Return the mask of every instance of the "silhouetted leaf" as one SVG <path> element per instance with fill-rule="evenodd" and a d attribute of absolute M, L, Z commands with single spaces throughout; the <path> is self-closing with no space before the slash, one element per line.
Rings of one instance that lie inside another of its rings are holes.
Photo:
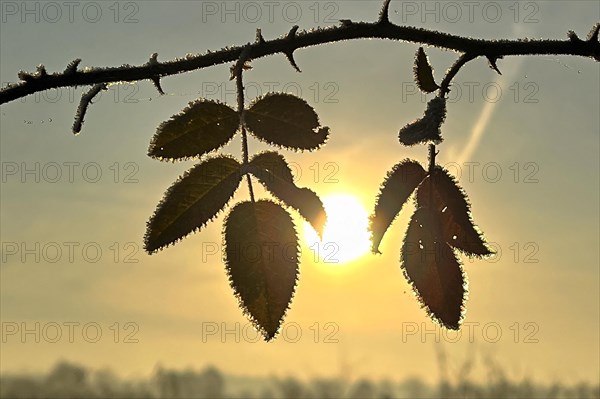
<path fill-rule="evenodd" d="M 470 214 L 470 207 L 466 195 L 454 179 L 445 169 L 438 165 L 434 169 L 433 174 L 429 175 L 421 184 L 417 190 L 417 203 L 419 207 L 428 207 L 436 214 L 440 221 L 444 238 L 446 242 L 466 254 L 472 256 L 483 256 L 492 254 L 481 235 L 472 222 Z"/>
<path fill-rule="evenodd" d="M 226 267 L 231 285 L 240 301 L 240 305 L 267 341 L 272 339 L 277 332 L 294 293 L 298 272 L 298 240 L 294 224 L 289 214 L 282 207 L 268 200 L 261 200 L 254 202 L 240 202 L 233 208 L 226 219 L 224 233 L 226 260 Z"/>
<path fill-rule="evenodd" d="M 189 234 L 201 228 L 217 214 L 227 203 L 233 195 L 241 180 L 240 165 L 236 160 L 228 157 L 221 156 L 209 159 L 189 170 L 181 177 L 167 190 L 163 199 L 158 205 L 155 213 L 148 222 L 145 240 L 145 248 L 148 253 L 152 253 L 163 247 L 173 243 Z"/>
<path fill-rule="evenodd" d="M 266 169 L 271 173 L 279 178 L 288 182 L 293 182 L 293 174 L 289 166 L 282 155 L 273 151 L 267 151 L 254 155 L 251 160 L 250 164 Z"/>
<path fill-rule="evenodd" d="M 250 172 L 255 176 L 268 191 L 287 205 L 298 211 L 302 217 L 310 223 L 321 237 L 326 220 L 326 214 L 322 203 L 317 194 L 307 188 L 299 188 L 294 184 L 292 174 L 290 169 L 282 155 L 274 152 L 265 152 L 254 157 L 250 163 Z"/>
<path fill-rule="evenodd" d="M 181 112 L 159 126 L 149 148 L 148 155 L 154 158 L 174 160 L 200 156 L 210 152 L 226 144 L 234 135 L 240 125 L 239 114 L 226 105 L 208 100 L 201 99 L 190 104 Z"/>
<path fill-rule="evenodd" d="M 422 91 L 426 93 L 430 93 L 440 88 L 439 87 L 434 80 L 432 67 L 430 65 L 427 56 L 424 51 L 422 47 L 419 47 L 416 55 L 414 68 L 413 68 L 415 80 L 418 86 Z"/>
<path fill-rule="evenodd" d="M 379 245 L 386 231 L 414 190 L 425 177 L 426 173 L 422 166 L 417 162 L 412 160 L 406 159 L 392 168 L 382 185 L 376 201 L 374 213 L 370 218 L 370 223 L 369 228 L 372 233 L 372 253 L 379 253 Z"/>
<path fill-rule="evenodd" d="M 438 145 L 442 140 L 440 128 L 444 121 L 446 112 L 446 99 L 443 97 L 436 97 L 428 102 L 424 117 L 406 125 L 399 131 L 399 139 L 401 143 L 407 146 L 411 146 L 420 143 L 431 141 Z"/>
<path fill-rule="evenodd" d="M 408 227 L 402 248 L 401 259 L 401 266 L 406 277 L 413 287 L 421 303 L 430 312 L 432 317 L 449 329 L 458 329 L 461 320 L 465 294 L 465 277 L 462 268 L 452 249 L 441 236 L 441 227 L 434 213 L 428 208 L 418 208 L 413 215 Z"/>
<path fill-rule="evenodd" d="M 279 93 L 270 93 L 256 100 L 245 112 L 244 120 L 247 127 L 257 138 L 272 144 L 298 150 L 311 150 L 316 149 L 326 142 L 329 132 L 329 127 L 321 127 L 317 115 L 311 106 L 302 99 L 289 94 Z"/>

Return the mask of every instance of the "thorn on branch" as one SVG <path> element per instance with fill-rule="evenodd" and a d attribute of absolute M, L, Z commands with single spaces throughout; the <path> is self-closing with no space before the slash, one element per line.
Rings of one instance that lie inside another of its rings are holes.
<path fill-rule="evenodd" d="M 162 88 L 160 82 L 160 76 L 156 75 L 150 78 L 160 95 L 164 95 L 165 93 Z M 158 53 L 154 52 L 150 57 L 148 63 L 147 61 L 147 65 L 151 66 L 155 66 L 159 64 L 158 59 L 157 61 Z"/>
<path fill-rule="evenodd" d="M 37 78 L 42 78 L 47 76 L 47 72 L 44 65 L 43 64 L 39 64 L 36 68 L 37 72 Z"/>
<path fill-rule="evenodd" d="M 284 50 L 284 53 L 286 57 L 292 66 L 297 72 L 301 72 L 301 71 L 296 62 L 293 53 L 296 50 L 293 48 L 291 49 Z M 286 40 L 291 42 L 295 40 L 297 31 L 300 27 L 298 25 L 294 25 L 290 30 L 286 36 Z"/>
<path fill-rule="evenodd" d="M 95 84 L 87 93 L 83 93 L 78 107 L 76 112 L 75 119 L 73 126 L 73 133 L 78 134 L 81 130 L 84 120 L 85 115 L 89 106 L 92 102 L 93 98 L 101 91 L 107 89 L 107 84 L 105 83 Z"/>
<path fill-rule="evenodd" d="M 600 44 L 598 40 L 600 29 L 600 23 L 596 24 L 588 36 L 593 42 L 584 41 L 573 46 L 565 46 L 563 41 L 549 40 L 533 40 L 523 39 L 498 41 L 472 38 L 443 33 L 432 30 L 384 23 L 389 20 L 389 10 L 390 0 L 384 0 L 379 20 L 383 25 L 352 22 L 348 20 L 341 20 L 342 25 L 325 29 L 315 29 L 301 34 L 303 41 L 287 42 L 285 34 L 274 40 L 267 41 L 259 34 L 257 39 L 266 45 L 259 48 L 262 56 L 288 52 L 287 56 L 293 60 L 293 51 L 313 45 L 365 38 L 400 40 L 415 43 L 425 43 L 429 45 L 462 53 L 471 52 L 479 57 L 488 54 L 532 55 L 551 54 L 591 57 L 600 63 Z M 163 77 L 205 68 L 215 65 L 234 62 L 241 52 L 238 46 L 214 52 L 208 51 L 204 54 L 188 54 L 183 58 L 177 58 L 172 61 L 161 63 L 156 67 L 148 65 L 136 66 L 123 65 L 119 67 L 85 69 L 85 73 L 79 73 L 77 69 L 81 60 L 77 59 L 68 64 L 64 73 L 48 74 L 48 78 L 36 81 L 36 74 L 22 71 L 18 74 L 20 81 L 15 84 L 0 88 L 0 105 L 34 93 L 56 87 L 76 87 L 80 85 L 93 85 L 101 80 L 107 83 L 111 82 L 149 80 L 156 76 Z M 448 93 L 451 78 L 456 74 L 454 70 L 441 86 L 441 94 Z M 294 39 L 298 28 L 294 26 L 287 35 L 288 39 Z M 252 49 L 259 45 L 253 42 Z"/>
<path fill-rule="evenodd" d="M 22 70 L 17 73 L 19 79 L 26 82 L 30 82 L 36 79 L 36 77 L 29 73 Z"/>
<path fill-rule="evenodd" d="M 581 41 L 575 32 L 571 30 L 569 30 L 567 36 L 568 34 L 568 37 L 572 42 Z"/>
<path fill-rule="evenodd" d="M 158 58 L 158 53 L 154 52 L 150 57 L 149 62 L 148 60 L 148 65 L 157 65 L 158 63 L 157 56 Z"/>
<path fill-rule="evenodd" d="M 40 79 L 45 77 L 48 75 L 46 70 L 43 64 L 41 64 L 36 67 L 36 74 L 32 74 L 28 72 L 26 72 L 22 70 L 18 72 L 18 78 L 23 81 L 28 82 L 32 82 L 36 80 L 36 79 Z"/>
<path fill-rule="evenodd" d="M 589 33 L 588 36 L 588 41 L 593 42 L 597 42 L 599 37 L 600 26 L 600 22 L 598 22 L 592 29 Z"/>
<path fill-rule="evenodd" d="M 391 0 L 385 0 L 381 11 L 379 16 L 379 20 L 378 23 L 381 24 L 388 24 L 390 23 L 389 18 L 389 8 Z"/>
<path fill-rule="evenodd" d="M 77 70 L 78 65 L 80 64 L 81 60 L 82 59 L 78 58 L 76 59 L 75 59 L 68 64 L 64 72 L 66 74 L 74 74 Z"/>
<path fill-rule="evenodd" d="M 297 32 L 299 28 L 299 26 L 298 25 L 294 25 L 290 30 L 287 35 L 286 38 L 288 40 L 294 40 Z"/>
<path fill-rule="evenodd" d="M 286 51 L 285 53 L 286 57 L 294 69 L 298 72 L 302 72 L 298 66 L 294 58 L 293 53 L 294 50 L 290 50 L 292 51 Z"/>
<path fill-rule="evenodd" d="M 151 79 L 155 87 L 159 93 L 161 95 L 165 95 L 165 93 L 162 88 L 160 82 L 160 77 L 156 76 L 154 77 L 151 78 Z"/>
<path fill-rule="evenodd" d="M 496 63 L 498 59 L 502 59 L 504 57 L 502 56 L 487 56 L 490 68 L 491 68 L 496 71 L 499 75 L 503 75 L 502 74 L 498 67 Z"/>
<path fill-rule="evenodd" d="M 258 28 L 256 30 L 256 43 L 259 44 L 264 44 L 265 42 L 264 38 L 262 35 L 261 30 L 262 29 Z"/>

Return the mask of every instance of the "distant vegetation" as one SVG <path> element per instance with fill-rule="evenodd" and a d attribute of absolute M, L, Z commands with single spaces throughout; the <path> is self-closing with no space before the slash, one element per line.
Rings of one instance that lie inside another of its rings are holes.
<path fill-rule="evenodd" d="M 360 379 L 350 382 L 342 378 L 316 379 L 306 382 L 293 377 L 281 378 L 276 377 L 248 378 L 229 376 L 213 367 L 208 367 L 202 371 L 165 369 L 159 366 L 150 378 L 135 380 L 122 380 L 109 370 L 91 370 L 72 363 L 60 362 L 46 375 L 0 375 L 0 398 L 179 398 L 183 399 L 198 398 L 218 399 L 223 398 L 276 398 L 291 399 L 302 398 L 335 399 L 432 398 L 572 398 L 583 399 L 600 398 L 600 385 L 592 386 L 586 383 L 568 386 L 558 382 L 548 385 L 535 384 L 527 379 L 511 382 L 500 369 L 492 368 L 487 383 L 469 382 L 468 371 L 455 381 L 430 385 L 415 377 L 399 382 Z"/>

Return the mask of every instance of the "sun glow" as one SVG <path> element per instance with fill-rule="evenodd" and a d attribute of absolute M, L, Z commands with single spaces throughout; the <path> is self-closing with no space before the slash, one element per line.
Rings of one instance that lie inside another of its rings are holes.
<path fill-rule="evenodd" d="M 368 214 L 361 202 L 355 196 L 344 194 L 336 194 L 323 198 L 324 207 L 327 214 L 327 221 L 324 228 L 323 238 L 321 241 L 315 230 L 308 223 L 304 223 L 304 235 L 309 247 L 313 252 L 316 260 L 327 265 L 333 266 L 349 262 L 367 253 L 370 248 L 370 242 L 368 228 Z"/>

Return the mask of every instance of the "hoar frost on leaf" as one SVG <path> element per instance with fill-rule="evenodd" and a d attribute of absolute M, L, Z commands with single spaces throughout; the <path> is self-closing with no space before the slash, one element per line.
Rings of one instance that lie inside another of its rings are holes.
<path fill-rule="evenodd" d="M 399 133 L 399 139 L 401 143 L 407 146 L 411 146 L 420 143 L 431 142 L 438 144 L 443 141 L 440 128 L 445 119 L 446 113 L 446 99 L 443 97 L 436 97 L 428 102 L 426 111 L 423 117 L 403 127 Z"/>

